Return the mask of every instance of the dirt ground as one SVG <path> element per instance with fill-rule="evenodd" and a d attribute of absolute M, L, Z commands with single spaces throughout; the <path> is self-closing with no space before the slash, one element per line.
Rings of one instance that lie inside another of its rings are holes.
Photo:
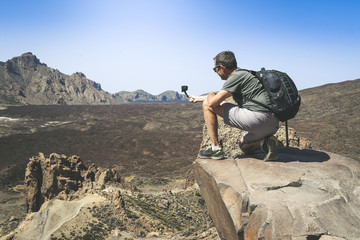
<path fill-rule="evenodd" d="M 201 141 L 203 124 L 201 108 L 201 104 L 175 104 L 143 104 L 96 106 L 26 106 L 8 107 L 0 111 L 0 170 L 6 170 L 18 180 L 24 178 L 20 173 L 24 170 L 29 158 L 41 152 L 45 154 L 56 153 L 68 155 L 79 155 L 86 165 L 94 164 L 101 167 L 115 166 L 121 173 L 129 175 L 139 173 L 154 176 L 181 174 L 185 173 L 195 158 Z"/>

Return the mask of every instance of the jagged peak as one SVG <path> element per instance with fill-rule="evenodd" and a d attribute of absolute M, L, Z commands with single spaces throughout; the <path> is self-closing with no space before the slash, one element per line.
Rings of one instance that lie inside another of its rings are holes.
<path fill-rule="evenodd" d="M 80 72 L 76 72 L 71 75 L 79 76 L 81 78 L 86 78 L 86 75 L 84 73 Z"/>
<path fill-rule="evenodd" d="M 26 56 L 30 55 L 36 57 L 32 52 L 27 52 L 21 55 L 22 56 Z"/>
<path fill-rule="evenodd" d="M 15 63 L 21 67 L 25 68 L 26 69 L 36 69 L 37 65 L 41 65 L 46 66 L 46 64 L 40 62 L 40 61 L 35 55 L 30 52 L 28 52 L 21 55 L 22 56 L 15 57 L 8 61 L 9 62 Z"/>
<path fill-rule="evenodd" d="M 25 53 L 18 57 L 14 57 L 13 59 L 31 59 L 35 61 L 40 62 L 40 61 L 33 53 L 29 52 L 28 52 L 26 53 Z"/>

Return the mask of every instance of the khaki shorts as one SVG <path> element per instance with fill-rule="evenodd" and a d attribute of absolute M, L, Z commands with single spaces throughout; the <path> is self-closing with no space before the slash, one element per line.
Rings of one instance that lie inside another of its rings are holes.
<path fill-rule="evenodd" d="M 238 106 L 230 103 L 224 103 L 224 122 L 230 126 L 238 128 L 247 132 L 243 135 L 244 143 L 249 143 L 260 140 L 269 135 L 276 133 L 279 127 L 279 120 L 270 112 L 255 112 Z"/>

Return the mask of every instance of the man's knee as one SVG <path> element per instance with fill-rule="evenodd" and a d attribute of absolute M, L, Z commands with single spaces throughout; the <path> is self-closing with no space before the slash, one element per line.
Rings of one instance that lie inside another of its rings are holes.
<path fill-rule="evenodd" d="M 206 100 L 204 101 L 203 102 L 203 110 L 204 112 L 208 111 L 212 113 L 221 117 L 225 116 L 224 115 L 224 105 L 220 105 L 215 107 L 214 108 L 209 106 L 208 102 Z"/>
<path fill-rule="evenodd" d="M 202 102 L 202 106 L 204 110 L 208 108 L 209 107 L 207 99 L 206 99 Z"/>
<path fill-rule="evenodd" d="M 210 107 L 208 103 L 208 101 L 206 98 L 203 102 L 203 106 L 202 104 L 203 108 L 203 111 L 209 111 L 214 113 L 214 112 L 213 108 Z"/>

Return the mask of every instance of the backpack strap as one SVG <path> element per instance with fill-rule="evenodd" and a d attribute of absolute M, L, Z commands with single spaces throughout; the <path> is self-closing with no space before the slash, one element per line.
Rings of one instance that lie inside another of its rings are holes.
<path fill-rule="evenodd" d="M 249 72 L 251 74 L 256 77 L 257 77 L 256 71 L 245 69 L 240 68 L 240 70 Z"/>
<path fill-rule="evenodd" d="M 272 111 L 271 107 L 268 106 L 262 103 L 252 99 L 245 97 L 243 97 L 244 100 L 252 102 L 265 108 L 266 110 L 267 108 L 270 112 Z M 263 85 L 262 81 L 259 78 L 261 76 L 258 76 L 257 72 L 252 70 L 244 69 L 241 68 L 241 70 L 246 71 L 253 75 L 254 76 L 259 80 L 262 85 Z M 265 68 L 261 68 L 261 71 L 265 71 Z"/>

